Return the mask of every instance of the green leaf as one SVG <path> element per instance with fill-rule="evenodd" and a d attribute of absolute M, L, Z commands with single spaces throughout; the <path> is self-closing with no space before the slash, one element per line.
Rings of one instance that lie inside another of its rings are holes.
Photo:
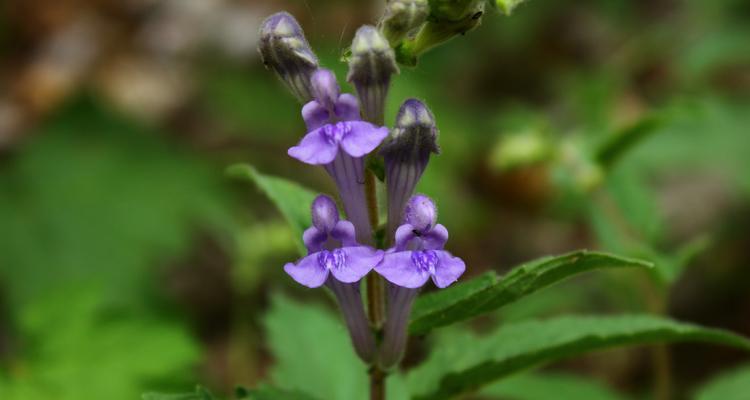
<path fill-rule="evenodd" d="M 746 364 L 728 372 L 724 372 L 700 388 L 695 397 L 696 400 L 742 400 L 747 399 L 750 389 L 750 364 Z"/>
<path fill-rule="evenodd" d="M 276 206 L 292 228 L 298 249 L 302 255 L 306 253 L 302 238 L 303 231 L 311 225 L 310 206 L 316 195 L 314 192 L 288 180 L 259 173 L 254 167 L 244 164 L 234 164 L 227 169 L 227 173 L 231 176 L 250 180 L 256 184 Z"/>
<path fill-rule="evenodd" d="M 290 391 L 302 391 L 318 399 L 333 400 L 350 400 L 367 399 L 368 387 L 367 367 L 357 357 L 352 348 L 350 340 L 345 328 L 337 316 L 316 304 L 295 302 L 279 295 L 273 298 L 270 310 L 264 320 L 269 347 L 274 357 L 274 363 L 270 373 L 275 387 Z M 387 381 L 387 399 L 392 400 L 406 400 L 407 392 L 405 383 L 400 375 L 391 375 Z"/>
<path fill-rule="evenodd" d="M 205 388 L 198 386 L 194 393 L 174 394 L 152 393 L 147 393 L 142 395 L 142 400 L 215 400 L 216 398 Z"/>
<path fill-rule="evenodd" d="M 302 304 L 294 302 L 283 296 L 277 296 L 273 298 L 270 310 L 264 319 L 269 347 L 276 360 L 269 374 L 275 385 L 283 389 L 303 391 L 321 399 L 340 400 L 364 398 L 368 384 L 367 375 L 367 367 L 358 359 L 351 346 L 350 340 L 344 327 L 334 315 L 317 305 L 308 303 Z"/>
<path fill-rule="evenodd" d="M 449 288 L 423 296 L 416 301 L 412 315 L 410 330 L 411 334 L 424 334 L 432 329 L 464 320 L 492 311 L 537 291 L 576 274 L 591 270 L 609 268 L 638 267 L 647 268 L 652 265 L 643 261 L 607 254 L 583 250 L 556 257 L 546 257 L 527 263 L 515 268 L 500 279 L 493 271 L 466 282 L 457 284 Z"/>
<path fill-rule="evenodd" d="M 298 391 L 290 391 L 278 389 L 267 385 L 262 385 L 261 387 L 248 391 L 248 396 L 241 398 L 248 398 L 254 400 L 316 400 L 316 398 Z"/>
<path fill-rule="evenodd" d="M 642 119 L 631 125 L 617 131 L 607 137 L 605 141 L 600 145 L 595 154 L 595 160 L 601 165 L 606 168 L 610 168 L 622 157 L 628 153 L 633 147 L 642 142 L 651 135 L 657 132 L 664 124 L 662 118 L 653 115 Z"/>
<path fill-rule="evenodd" d="M 439 335 L 430 358 L 407 376 L 409 385 L 417 399 L 440 399 L 467 392 L 471 392 L 493 381 L 523 370 L 545 363 L 608 347 L 665 342 L 699 341 L 727 345 L 750 351 L 750 340 L 726 331 L 718 330 L 647 315 L 625 315 L 611 317 L 581 316 L 563 317 L 540 321 L 530 321 L 506 325 L 489 336 L 481 337 L 465 332 L 446 333 Z"/>
<path fill-rule="evenodd" d="M 144 282 L 157 282 L 153 277 L 164 267 L 195 248 L 195 232 L 226 232 L 231 225 L 230 198 L 222 171 L 154 129 L 137 124 L 97 103 L 96 99 L 83 97 L 75 99 L 31 133 L 27 139 L 14 148 L 14 156 L 7 159 L 0 170 L 0 278 L 5 284 L 3 290 L 14 309 L 62 286 L 92 283 L 103 288 L 108 300 L 140 306 L 144 301 Z"/>
<path fill-rule="evenodd" d="M 18 360 L 11 359 L 8 375 L 0 378 L 0 390 L 3 400 L 40 400 L 45 399 L 68 400 L 91 399 L 137 399 L 143 393 L 156 387 L 174 386 L 183 383 L 182 379 L 192 379 L 191 369 L 200 360 L 199 348 L 184 327 L 140 313 L 127 312 L 119 308 L 104 305 L 96 291 L 80 288 L 77 292 L 48 293 L 23 309 L 19 323 L 20 336 L 34 346 L 26 347 Z"/>
<path fill-rule="evenodd" d="M 580 377 L 570 374 L 556 372 L 558 373 L 529 373 L 513 376 L 493 384 L 483 389 L 481 394 L 505 399 L 522 400 L 546 400 L 550 399 L 561 400 L 624 400 L 625 397 L 613 391 L 597 381 Z"/>

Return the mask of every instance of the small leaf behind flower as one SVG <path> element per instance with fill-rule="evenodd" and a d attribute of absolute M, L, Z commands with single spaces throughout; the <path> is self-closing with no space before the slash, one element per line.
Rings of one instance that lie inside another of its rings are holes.
<path fill-rule="evenodd" d="M 522 265 L 513 269 L 500 279 L 493 271 L 479 277 L 418 298 L 413 310 L 410 328 L 411 334 L 423 334 L 434 328 L 448 325 L 492 311 L 576 274 L 597 269 L 632 267 L 648 268 L 653 266 L 648 262 L 602 253 L 583 250 L 555 257 L 545 257 Z"/>
<path fill-rule="evenodd" d="M 415 399 L 445 399 L 463 393 L 472 392 L 491 382 L 538 365 L 597 350 L 616 346 L 688 341 L 712 343 L 730 346 L 750 351 L 750 340 L 726 331 L 708 328 L 647 315 L 623 315 L 619 316 L 571 316 L 539 321 L 528 321 L 506 325 L 490 335 L 482 337 L 452 329 L 438 335 L 435 350 L 427 361 L 408 374 L 407 380 Z"/>
<path fill-rule="evenodd" d="M 231 176 L 250 180 L 255 183 L 258 187 L 273 203 L 277 207 L 292 229 L 298 250 L 304 255 L 306 251 L 302 239 L 303 232 L 311 225 L 310 206 L 316 195 L 313 191 L 303 187 L 296 183 L 285 179 L 261 174 L 252 166 L 245 164 L 234 164 L 227 169 L 227 174 Z"/>

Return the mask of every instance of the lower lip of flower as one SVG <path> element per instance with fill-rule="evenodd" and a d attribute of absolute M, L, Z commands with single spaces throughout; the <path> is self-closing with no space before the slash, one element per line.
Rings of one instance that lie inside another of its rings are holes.
<path fill-rule="evenodd" d="M 345 263 L 346 259 L 345 253 L 340 249 L 336 249 L 332 251 L 325 250 L 321 251 L 318 255 L 318 262 L 321 267 L 327 270 L 337 269 L 341 269 Z"/>
<path fill-rule="evenodd" d="M 341 141 L 341 139 L 345 136 L 351 131 L 351 127 L 345 122 L 341 121 L 334 124 L 328 124 L 323 127 L 323 133 L 327 142 L 331 144 L 335 144 Z"/>
<path fill-rule="evenodd" d="M 426 274 L 435 274 L 435 270 L 438 263 L 438 258 L 436 252 L 428 249 L 423 251 L 413 251 L 411 256 L 411 260 L 413 264 L 421 273 Z"/>

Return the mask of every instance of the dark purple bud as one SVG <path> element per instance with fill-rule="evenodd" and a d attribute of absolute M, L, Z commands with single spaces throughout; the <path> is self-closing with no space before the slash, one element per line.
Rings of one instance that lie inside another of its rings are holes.
<path fill-rule="evenodd" d="M 329 233 L 333 230 L 339 220 L 339 213 L 336 204 L 332 198 L 326 195 L 319 195 L 314 200 L 311 206 L 311 213 L 313 226 L 322 232 Z"/>
<path fill-rule="evenodd" d="M 390 136 L 382 146 L 380 153 L 384 156 L 388 199 L 388 232 L 390 238 L 402 221 L 402 213 L 407 201 L 412 196 L 415 187 L 427 165 L 431 154 L 440 152 L 437 142 L 438 132 L 433 114 L 420 100 L 410 99 L 404 102 L 399 111 L 394 128 Z"/>
<path fill-rule="evenodd" d="M 354 37 L 351 48 L 351 55 L 347 80 L 355 87 L 363 113 L 364 119 L 377 125 L 383 125 L 385 103 L 392 75 L 399 72 L 395 59 L 394 53 L 385 37 L 374 27 L 366 25 L 359 28 Z"/>
<path fill-rule="evenodd" d="M 340 94 L 340 88 L 338 84 L 334 73 L 330 70 L 321 68 L 314 72 L 311 78 L 312 94 L 314 98 L 332 114 L 334 113 L 334 108 Z"/>
<path fill-rule="evenodd" d="M 425 21 L 430 12 L 430 8 L 427 0 L 391 0 L 386 5 L 385 14 L 381 26 L 384 35 L 391 45 L 395 47 L 399 42 L 416 31 Z"/>
<path fill-rule="evenodd" d="M 414 229 L 423 234 L 429 232 L 435 225 L 437 221 L 437 210 L 435 204 L 429 197 L 422 195 L 415 195 L 407 203 L 404 213 L 404 222 L 414 227 Z"/>
<path fill-rule="evenodd" d="M 261 26 L 259 49 L 263 63 L 268 68 L 272 69 L 282 80 L 299 101 L 305 103 L 311 100 L 313 96 L 311 91 L 310 78 L 314 71 L 318 69 L 318 60 L 309 45 L 300 26 L 293 16 L 286 12 L 279 12 L 268 17 Z"/>

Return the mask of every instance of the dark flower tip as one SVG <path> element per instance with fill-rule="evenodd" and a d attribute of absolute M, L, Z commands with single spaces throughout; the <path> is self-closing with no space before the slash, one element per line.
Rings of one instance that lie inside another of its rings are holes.
<path fill-rule="evenodd" d="M 299 24 L 293 16 L 286 12 L 279 12 L 268 17 L 261 25 L 259 49 L 262 61 L 267 68 L 271 69 L 283 80 L 298 99 L 304 102 L 310 101 L 311 96 L 309 82 L 310 76 L 318 67 L 318 60 L 309 45 Z"/>
<path fill-rule="evenodd" d="M 382 152 L 384 156 L 393 155 L 399 153 L 418 154 L 418 157 L 423 159 L 429 156 L 430 153 L 439 153 L 440 151 L 437 141 L 438 132 L 434 116 L 424 103 L 419 100 L 411 98 L 405 101 L 400 108 L 396 119 L 394 128 L 390 139 L 383 147 Z"/>

